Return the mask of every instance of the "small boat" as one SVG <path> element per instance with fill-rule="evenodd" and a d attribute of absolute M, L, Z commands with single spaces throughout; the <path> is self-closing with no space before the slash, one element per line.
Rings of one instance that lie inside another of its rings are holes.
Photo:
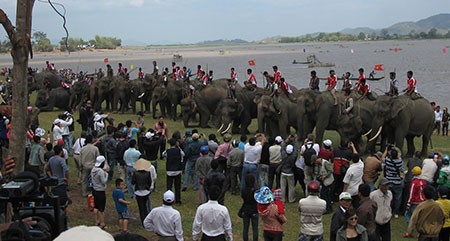
<path fill-rule="evenodd" d="M 183 61 L 183 59 L 182 55 L 176 54 L 174 54 L 173 57 L 173 62 L 179 62 Z"/>
<path fill-rule="evenodd" d="M 378 77 L 376 78 L 374 77 L 370 78 L 372 77 L 366 78 L 366 80 L 371 81 L 378 81 L 385 78 L 384 77 L 383 75 L 382 77 Z M 358 80 L 358 78 L 350 78 L 350 80 Z"/>
<path fill-rule="evenodd" d="M 294 59 L 292 63 L 295 64 L 307 64 L 308 66 L 308 68 L 325 67 L 333 67 L 336 65 L 333 63 L 323 63 L 319 60 L 318 59 L 314 54 L 307 56 L 307 61 L 303 62 L 300 62 L 295 60 Z"/>

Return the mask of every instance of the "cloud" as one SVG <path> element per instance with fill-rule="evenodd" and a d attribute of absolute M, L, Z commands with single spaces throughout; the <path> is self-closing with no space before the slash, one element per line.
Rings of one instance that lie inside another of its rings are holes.
<path fill-rule="evenodd" d="M 144 3 L 144 0 L 131 0 L 130 3 L 130 5 L 137 7 L 141 7 Z"/>

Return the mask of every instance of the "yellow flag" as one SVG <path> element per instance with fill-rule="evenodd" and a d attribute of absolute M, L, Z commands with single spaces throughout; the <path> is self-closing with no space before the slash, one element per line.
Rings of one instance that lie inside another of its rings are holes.
<path fill-rule="evenodd" d="M 130 69 L 134 69 L 134 65 L 132 65 L 134 64 L 130 65 Z"/>

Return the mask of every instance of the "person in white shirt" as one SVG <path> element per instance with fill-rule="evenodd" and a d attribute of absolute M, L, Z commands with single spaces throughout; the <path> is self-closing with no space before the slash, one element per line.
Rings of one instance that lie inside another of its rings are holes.
<path fill-rule="evenodd" d="M 443 113 L 440 109 L 440 106 L 436 106 L 436 108 L 434 112 L 435 114 L 435 124 L 434 129 L 437 129 L 437 133 L 438 135 L 440 134 L 442 118 L 443 118 Z"/>
<path fill-rule="evenodd" d="M 252 173 L 255 178 L 257 178 L 258 166 L 262 150 L 262 148 L 265 142 L 265 138 L 264 134 L 260 133 L 261 134 L 256 134 L 255 137 L 250 138 L 248 143 L 244 145 L 244 162 L 242 171 L 241 176 L 241 190 L 244 189 L 245 185 L 245 177 L 248 173 Z M 260 142 L 256 142 L 257 138 L 261 138 Z"/>
<path fill-rule="evenodd" d="M 217 200 L 221 193 L 221 188 L 217 186 L 211 186 L 208 190 L 209 201 L 199 206 L 196 213 L 193 223 L 192 232 L 193 237 L 193 241 L 197 241 L 200 240 L 200 236 L 202 235 L 201 241 L 225 241 L 228 235 L 228 241 L 233 241 L 232 227 L 231 220 L 228 210 L 225 206 L 219 204 Z"/>
<path fill-rule="evenodd" d="M 314 180 L 313 175 L 314 177 L 314 167 L 313 165 L 307 166 L 304 158 L 304 154 L 307 149 L 307 148 L 311 148 L 315 150 L 315 154 L 317 157 L 320 151 L 320 146 L 316 143 L 314 143 L 315 139 L 315 135 L 311 133 L 310 132 L 305 140 L 303 145 L 301 146 L 300 153 L 300 158 L 297 162 L 306 164 L 305 165 L 304 171 L 305 177 L 304 183 L 309 183 Z M 298 166 L 297 164 L 296 162 L 296 166 Z"/>
<path fill-rule="evenodd" d="M 346 192 L 350 193 L 352 197 L 352 204 L 355 209 L 359 208 L 359 203 L 360 199 L 358 195 L 358 191 L 359 185 L 363 183 L 362 179 L 363 175 L 364 164 L 360 158 L 359 155 L 354 153 L 352 158 L 352 162 L 349 167 L 345 175 L 343 180 L 344 186 L 343 191 Z"/>
<path fill-rule="evenodd" d="M 183 241 L 183 231 L 182 227 L 181 216 L 179 212 L 175 209 L 172 206 L 175 200 L 175 194 L 169 190 L 164 193 L 163 198 L 163 206 L 152 209 L 151 211 L 144 220 L 143 224 L 145 229 L 156 233 L 159 237 L 159 241 Z"/>
<path fill-rule="evenodd" d="M 80 160 L 80 152 L 81 148 L 85 145 L 85 137 L 86 133 L 82 131 L 81 136 L 81 137 L 76 140 L 73 146 L 74 155 L 73 153 L 73 155 L 76 166 L 77 172 L 77 178 L 78 176 L 77 183 L 80 184 L 81 184 L 81 172 L 82 168 Z M 110 167 L 113 168 L 115 167 Z"/>
<path fill-rule="evenodd" d="M 61 140 L 63 139 L 62 134 L 63 136 L 63 129 L 61 125 L 61 121 L 60 119 L 56 119 L 55 121 L 54 119 L 53 125 L 54 125 L 52 130 L 53 136 L 53 145 L 57 145 L 57 141 L 61 139 Z"/>

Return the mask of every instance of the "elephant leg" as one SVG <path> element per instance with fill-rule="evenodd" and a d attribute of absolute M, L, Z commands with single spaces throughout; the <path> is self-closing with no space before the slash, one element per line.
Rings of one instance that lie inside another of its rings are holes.
<path fill-rule="evenodd" d="M 413 156 L 413 155 L 415 151 L 414 140 L 414 136 L 410 135 L 408 135 L 406 136 L 407 144 L 407 151 L 406 156 L 408 157 Z"/>
<path fill-rule="evenodd" d="M 432 131 L 431 132 L 427 134 L 427 133 L 422 135 L 422 144 L 421 157 L 424 157 L 428 155 L 428 145 L 430 144 L 430 140 Z"/>
<path fill-rule="evenodd" d="M 396 127 L 398 128 L 395 131 L 395 146 L 399 148 L 399 150 L 403 152 L 403 143 L 406 136 L 406 131 L 403 131 L 403 129 L 403 127 Z"/>

